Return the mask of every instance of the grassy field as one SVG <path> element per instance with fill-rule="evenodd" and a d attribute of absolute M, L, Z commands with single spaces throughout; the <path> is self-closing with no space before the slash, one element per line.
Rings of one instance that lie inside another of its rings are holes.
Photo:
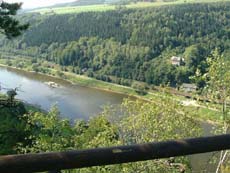
<path fill-rule="evenodd" d="M 115 10 L 117 6 L 113 5 L 101 4 L 103 5 L 97 5 L 79 6 L 68 7 L 50 8 L 45 8 L 32 11 L 30 12 L 37 12 L 43 14 L 48 14 L 46 15 L 53 14 L 60 14 L 75 13 L 88 12 L 92 11 L 96 11 L 100 12 L 110 10 Z M 191 3 L 202 3 L 221 2 L 230 2 L 230 0 L 177 0 L 179 1 L 169 2 L 161 2 L 161 1 L 150 3 L 152 2 L 142 2 L 130 4 L 125 6 L 127 8 L 132 9 L 141 8 L 154 7 L 166 5 L 173 5 Z"/>

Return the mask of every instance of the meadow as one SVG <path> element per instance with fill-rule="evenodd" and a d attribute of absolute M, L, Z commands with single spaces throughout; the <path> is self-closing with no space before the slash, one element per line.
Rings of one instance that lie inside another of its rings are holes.
<path fill-rule="evenodd" d="M 60 14 L 77 13 L 95 11 L 101 12 L 111 10 L 115 10 L 116 8 L 120 8 L 116 5 L 102 4 L 98 5 L 94 5 L 78 6 L 63 7 L 53 8 L 44 8 L 31 11 L 32 12 L 49 15 L 54 14 Z M 177 5 L 189 3 L 202 3 L 221 2 L 225 2 L 230 1 L 230 0 L 176 0 L 178 1 L 166 2 L 159 1 L 155 2 L 142 2 L 134 3 L 122 6 L 123 8 L 134 9 L 141 8 L 156 7 L 166 5 Z"/>

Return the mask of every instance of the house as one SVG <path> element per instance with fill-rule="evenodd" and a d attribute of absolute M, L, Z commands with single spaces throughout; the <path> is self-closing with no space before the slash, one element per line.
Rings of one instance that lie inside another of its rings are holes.
<path fill-rule="evenodd" d="M 176 66 L 180 66 L 183 65 L 185 60 L 183 60 L 185 59 L 180 57 L 174 56 L 172 56 L 171 59 L 171 64 Z"/>
<path fill-rule="evenodd" d="M 182 91 L 187 92 L 195 92 L 197 90 L 197 86 L 195 84 L 183 83 L 180 88 Z"/>
<path fill-rule="evenodd" d="M 81 70 L 84 74 L 88 69 L 87 68 L 84 68 Z"/>

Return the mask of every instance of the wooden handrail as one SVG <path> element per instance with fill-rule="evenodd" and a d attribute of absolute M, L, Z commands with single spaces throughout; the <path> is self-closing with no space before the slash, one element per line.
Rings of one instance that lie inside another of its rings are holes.
<path fill-rule="evenodd" d="M 195 138 L 179 140 L 174 140 L 170 141 L 141 144 L 126 146 L 121 146 L 106 148 L 100 148 L 94 149 L 60 152 L 44 153 L 34 154 L 14 155 L 0 156 L 0 173 L 18 173 L 35 172 L 53 170 L 59 170 L 97 166 L 125 163 L 132 162 L 149 160 L 156 159 L 173 157 L 178 156 L 183 156 L 193 154 L 203 153 L 216 151 L 230 149 L 230 135 L 228 134 L 226 135 L 222 135 L 216 136 Z"/>

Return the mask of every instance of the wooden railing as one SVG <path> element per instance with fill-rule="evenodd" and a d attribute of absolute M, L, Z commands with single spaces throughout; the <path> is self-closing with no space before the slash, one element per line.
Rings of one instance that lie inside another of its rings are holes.
<path fill-rule="evenodd" d="M 106 148 L 102 148 L 83 150 L 70 151 L 64 152 L 42 153 L 36 154 L 14 155 L 0 156 L 0 173 L 16 173 L 37 172 L 53 170 L 59 170 L 97 166 L 107 165 L 141 161 L 164 158 L 179 156 L 217 151 L 230 149 L 230 134 L 217 136 L 195 138 L 179 140 L 175 140 L 163 142 L 150 143 L 135 145 L 125 146 L 121 146 Z"/>

